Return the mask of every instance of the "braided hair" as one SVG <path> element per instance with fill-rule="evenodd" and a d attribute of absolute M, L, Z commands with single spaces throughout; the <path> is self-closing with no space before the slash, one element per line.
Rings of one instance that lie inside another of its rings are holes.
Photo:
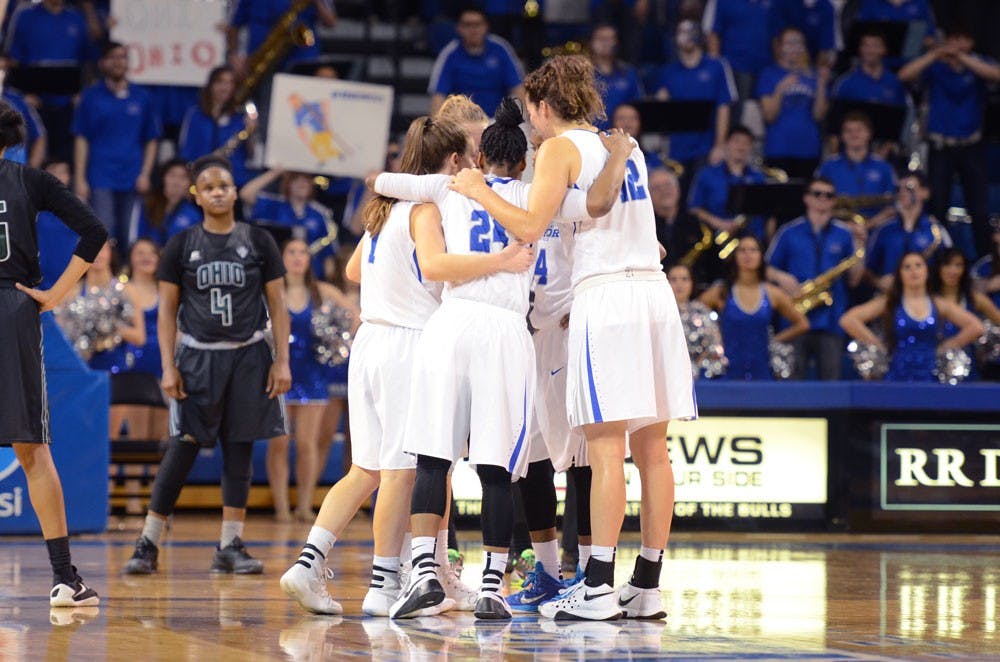
<path fill-rule="evenodd" d="M 484 130 L 480 146 L 480 150 L 487 164 L 514 168 L 523 161 L 527 152 L 527 139 L 520 126 L 524 121 L 522 113 L 516 100 L 511 97 L 505 97 L 501 102 L 495 114 L 495 122 Z"/>

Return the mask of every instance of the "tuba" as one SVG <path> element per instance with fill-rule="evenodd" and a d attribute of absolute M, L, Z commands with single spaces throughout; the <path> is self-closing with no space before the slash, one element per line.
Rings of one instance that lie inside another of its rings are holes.
<path fill-rule="evenodd" d="M 858 248 L 848 257 L 842 260 L 833 267 L 802 284 L 800 293 L 793 298 L 793 304 L 800 312 L 805 313 L 823 306 L 832 305 L 833 299 L 830 290 L 838 278 L 866 257 L 864 248 Z M 866 219 L 859 214 L 851 214 L 849 219 L 862 227 L 866 227 Z"/>
<path fill-rule="evenodd" d="M 313 31 L 298 21 L 299 15 L 311 5 L 315 0 L 292 0 L 290 6 L 278 19 L 259 48 L 248 57 L 245 75 L 234 94 L 234 104 L 240 106 L 245 103 L 268 72 L 277 65 L 293 46 L 311 46 L 316 42 Z"/>

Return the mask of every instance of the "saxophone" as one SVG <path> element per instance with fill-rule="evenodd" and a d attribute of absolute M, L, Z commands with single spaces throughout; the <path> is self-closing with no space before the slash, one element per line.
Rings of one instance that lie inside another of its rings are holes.
<path fill-rule="evenodd" d="M 252 123 L 250 127 L 246 127 L 233 135 L 224 143 L 220 147 L 213 151 L 213 154 L 229 159 L 234 152 L 244 143 L 251 138 L 255 131 L 255 127 Z M 251 101 L 247 101 L 244 105 L 244 113 L 247 119 L 252 120 L 256 120 L 258 116 L 257 106 Z"/>
<path fill-rule="evenodd" d="M 739 239 L 735 237 L 744 227 L 747 223 L 748 219 L 743 213 L 733 219 L 733 226 L 731 230 L 719 232 L 715 237 L 714 242 L 719 248 L 718 255 L 720 260 L 724 260 L 735 250 L 738 245 Z"/>
<path fill-rule="evenodd" d="M 713 245 L 713 234 L 710 228 L 704 224 L 700 224 L 702 236 L 700 240 L 680 258 L 679 264 L 691 268 L 698 260 L 703 252 Z"/>
<path fill-rule="evenodd" d="M 801 291 L 793 300 L 793 304 L 800 312 L 805 313 L 822 306 L 832 305 L 833 299 L 829 291 L 837 279 L 865 257 L 865 252 L 864 248 L 859 248 L 850 256 L 833 267 L 802 284 Z"/>
<path fill-rule="evenodd" d="M 315 42 L 315 36 L 311 30 L 297 20 L 299 16 L 315 0 L 293 0 L 288 9 L 278 19 L 259 48 L 248 57 L 245 76 L 234 94 L 234 105 L 241 106 L 246 102 L 264 77 L 288 52 L 294 46 L 312 46 Z"/>

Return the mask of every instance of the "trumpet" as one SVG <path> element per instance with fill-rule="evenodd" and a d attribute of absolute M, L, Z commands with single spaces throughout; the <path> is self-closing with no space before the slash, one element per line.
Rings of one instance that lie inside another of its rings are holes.
<path fill-rule="evenodd" d="M 703 252 L 708 249 L 713 245 L 713 234 L 711 229 L 705 224 L 700 224 L 700 228 L 702 235 L 701 239 L 687 252 L 680 259 L 679 264 L 691 268 L 698 260 Z"/>

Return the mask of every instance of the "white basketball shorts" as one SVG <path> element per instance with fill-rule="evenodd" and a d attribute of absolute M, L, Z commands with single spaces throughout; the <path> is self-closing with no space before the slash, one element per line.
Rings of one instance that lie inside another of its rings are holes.
<path fill-rule="evenodd" d="M 581 430 L 571 430 L 566 413 L 567 357 L 568 331 L 557 325 L 549 328 L 537 330 L 532 337 L 536 358 L 536 384 L 535 415 L 530 428 L 530 463 L 550 458 L 556 471 L 564 471 L 572 466 L 589 466 L 586 443 Z"/>

